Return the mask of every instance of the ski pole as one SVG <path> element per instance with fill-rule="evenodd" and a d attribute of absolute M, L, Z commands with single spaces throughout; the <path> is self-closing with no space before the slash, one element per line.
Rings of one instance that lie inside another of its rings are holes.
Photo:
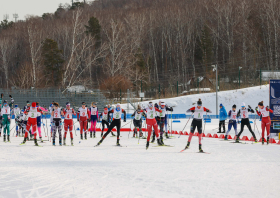
<path fill-rule="evenodd" d="M 187 125 L 193 114 L 193 112 L 190 117 L 184 127 L 181 134 L 180 134 L 178 138 L 180 138 L 180 137 L 183 132 L 183 131 Z"/>
<path fill-rule="evenodd" d="M 131 121 L 129 122 L 122 126 L 122 128 L 127 125 L 131 123 L 130 122 L 133 122 Z"/>
<path fill-rule="evenodd" d="M 48 126 L 47 120 L 47 116 L 45 114 L 46 124 L 47 131 L 48 141 L 49 141 Z"/>
<path fill-rule="evenodd" d="M 130 125 L 128 137 L 128 139 L 130 134 L 131 128 L 131 126 L 132 122 L 131 120 Z"/>

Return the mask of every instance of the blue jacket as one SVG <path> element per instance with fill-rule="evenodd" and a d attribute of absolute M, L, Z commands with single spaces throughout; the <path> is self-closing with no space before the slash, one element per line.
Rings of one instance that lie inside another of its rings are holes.
<path fill-rule="evenodd" d="M 219 114 L 219 119 L 222 121 L 227 119 L 227 112 L 224 106 L 221 108 L 220 107 Z"/>

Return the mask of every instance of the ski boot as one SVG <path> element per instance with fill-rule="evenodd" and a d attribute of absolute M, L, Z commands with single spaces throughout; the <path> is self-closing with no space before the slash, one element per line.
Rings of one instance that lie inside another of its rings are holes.
<path fill-rule="evenodd" d="M 27 137 L 26 139 L 25 137 L 23 141 L 20 145 L 24 145 L 26 143 Z"/>
<path fill-rule="evenodd" d="M 117 146 L 121 146 L 119 142 L 119 139 L 117 139 L 116 147 Z"/>
<path fill-rule="evenodd" d="M 154 143 L 155 141 L 155 135 L 153 135 L 151 143 Z"/>
<path fill-rule="evenodd" d="M 66 138 L 63 138 L 63 145 L 66 146 Z"/>
<path fill-rule="evenodd" d="M 149 147 L 149 141 L 147 141 L 146 146 L 146 151 Z"/>
<path fill-rule="evenodd" d="M 80 139 L 83 140 L 83 134 L 80 134 Z"/>
<path fill-rule="evenodd" d="M 269 137 L 267 137 L 267 146 L 269 143 Z"/>
<path fill-rule="evenodd" d="M 41 143 L 43 143 L 42 137 L 39 137 Z"/>
<path fill-rule="evenodd" d="M 103 143 L 103 138 L 97 143 L 96 147 L 97 146 L 101 145 L 102 141 Z"/>
<path fill-rule="evenodd" d="M 71 138 L 71 146 L 74 146 L 73 142 L 73 138 Z"/>
<path fill-rule="evenodd" d="M 37 139 L 34 139 L 34 142 L 35 146 L 39 146 L 37 142 Z"/>
<path fill-rule="evenodd" d="M 162 144 L 163 145 L 164 145 L 163 138 L 162 134 L 161 136 L 160 134 L 160 140 Z"/>
<path fill-rule="evenodd" d="M 168 132 L 165 132 L 165 135 L 167 139 L 170 139 L 169 135 L 168 137 Z"/>
<path fill-rule="evenodd" d="M 7 135 L 7 142 L 10 142 L 10 135 Z"/>
<path fill-rule="evenodd" d="M 90 138 L 92 138 L 92 132 L 90 132 Z"/>
<path fill-rule="evenodd" d="M 228 140 L 228 136 L 226 134 L 224 140 Z"/>
<path fill-rule="evenodd" d="M 6 142 L 6 135 L 4 133 L 3 137 L 3 141 Z"/>
<path fill-rule="evenodd" d="M 202 145 L 200 143 L 199 145 L 199 152 L 204 152 L 202 149 Z"/>
<path fill-rule="evenodd" d="M 57 146 L 55 144 L 55 140 L 53 140 L 53 144 L 52 142 L 53 146 Z"/>
<path fill-rule="evenodd" d="M 239 139 L 238 135 L 236 138 L 236 141 L 234 142 L 239 143 L 240 142 Z"/>
<path fill-rule="evenodd" d="M 143 138 L 141 137 L 143 137 L 143 132 L 141 130 L 139 133 L 139 137 Z"/>
<path fill-rule="evenodd" d="M 217 133 L 222 133 L 220 129 Z"/>
<path fill-rule="evenodd" d="M 258 140 L 255 138 L 254 137 L 255 143 L 258 143 Z"/>
<path fill-rule="evenodd" d="M 18 131 L 16 131 L 16 137 L 20 136 L 19 135 Z"/>
<path fill-rule="evenodd" d="M 264 138 L 262 138 L 262 145 L 264 145 Z"/>
<path fill-rule="evenodd" d="M 160 139 L 157 139 L 158 146 L 164 146 L 161 141 Z"/>
<path fill-rule="evenodd" d="M 112 136 L 116 136 L 112 131 L 112 134 L 111 132 Z"/>
<path fill-rule="evenodd" d="M 190 142 L 188 142 L 185 148 L 185 150 L 189 148 L 190 144 Z"/>
<path fill-rule="evenodd" d="M 93 138 L 97 137 L 96 136 L 96 132 L 93 132 Z"/>
<path fill-rule="evenodd" d="M 87 140 L 87 132 L 85 132 L 84 136 L 85 134 L 85 140 Z"/>
<path fill-rule="evenodd" d="M 62 146 L 62 139 L 59 139 L 59 145 Z"/>

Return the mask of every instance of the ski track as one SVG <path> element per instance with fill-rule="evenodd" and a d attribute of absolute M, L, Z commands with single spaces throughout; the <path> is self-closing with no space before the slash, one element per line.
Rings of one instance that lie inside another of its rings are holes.
<path fill-rule="evenodd" d="M 198 137 L 193 137 L 190 148 L 183 152 L 179 152 L 185 147 L 188 136 L 183 135 L 179 138 L 174 134 L 175 138 L 163 141 L 169 145 L 174 145 L 174 147 L 156 147 L 151 143 L 149 149 L 145 149 L 146 140 L 141 139 L 138 145 L 138 138 L 131 138 L 133 134 L 128 139 L 128 133 L 123 132 L 120 143 L 126 147 L 115 147 L 116 137 L 112 138 L 108 136 L 99 147 L 93 147 L 100 139 L 100 133 L 97 133 L 97 138 L 84 140 L 79 144 L 79 130 L 74 138 L 74 146 L 59 147 L 57 138 L 57 146 L 53 147 L 50 142 L 41 143 L 42 147 L 35 147 L 33 141 L 27 143 L 27 145 L 19 146 L 23 137 L 13 137 L 12 131 L 11 143 L 3 143 L 1 138 L 0 145 L 1 152 L 0 157 L 0 198 L 13 197 L 23 198 L 44 197 L 102 197 L 106 198 L 115 197 L 149 197 L 192 197 L 196 198 L 207 197 L 223 197 L 227 198 L 236 197 L 279 197 L 277 187 L 270 187 L 272 182 L 276 184 L 280 181 L 280 160 L 279 145 L 244 144 L 233 144 L 212 138 L 203 138 L 202 142 L 204 150 L 212 154 L 198 154 Z M 212 129 L 217 128 L 218 120 L 212 120 L 212 124 L 207 123 L 205 133 L 216 133 Z M 181 131 L 187 120 L 185 119 L 178 123 L 173 123 L 173 130 Z M 242 135 L 247 135 L 250 139 L 251 135 L 246 128 Z M 67 144 L 70 145 L 70 137 L 68 133 L 67 138 Z M 190 121 L 185 130 L 189 132 Z M 43 139 L 47 139 L 43 131 Z M 256 137 L 260 138 L 256 130 Z M 257 122 L 260 130 L 260 121 Z M 233 138 L 233 129 L 230 134 Z"/>

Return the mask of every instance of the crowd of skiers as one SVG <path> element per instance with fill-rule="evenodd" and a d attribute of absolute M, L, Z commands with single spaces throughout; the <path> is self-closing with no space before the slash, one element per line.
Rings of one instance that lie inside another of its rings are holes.
<path fill-rule="evenodd" d="M 24 139 L 21 145 L 25 144 L 27 140 L 34 139 L 35 146 L 39 146 L 37 140 L 37 133 L 38 131 L 39 141 L 43 142 L 41 130 L 42 120 L 42 115 L 49 112 L 51 116 L 50 120 L 51 130 L 52 144 L 55 145 L 55 139 L 58 132 L 59 140 L 59 145 L 66 145 L 66 138 L 68 130 L 70 134 L 71 145 L 73 145 L 73 128 L 75 124 L 72 117 L 77 115 L 77 120 L 80 125 L 80 140 L 87 139 L 87 133 L 90 132 L 90 138 L 96 138 L 96 125 L 99 120 L 102 126 L 101 133 L 101 139 L 96 146 L 100 145 L 110 133 L 114 136 L 113 128 L 117 127 L 117 141 L 116 145 L 120 147 L 120 134 L 122 114 L 123 114 L 123 121 L 126 122 L 126 112 L 118 103 L 114 109 L 109 105 L 105 106 L 101 114 L 98 110 L 97 105 L 94 101 L 88 108 L 85 102 L 82 103 L 77 112 L 77 114 L 68 101 L 66 104 L 66 108 L 62 108 L 57 102 L 53 102 L 48 109 L 41 107 L 38 102 L 31 102 L 27 101 L 27 104 L 21 111 L 17 104 L 14 105 L 14 101 L 11 95 L 9 96 L 11 101 L 8 105 L 8 100 L 3 100 L 3 94 L 1 94 L 0 103 L 1 110 L 0 119 L 0 136 L 3 127 L 3 134 L 4 142 L 10 141 L 10 125 L 11 115 L 15 115 L 16 127 L 16 136 L 23 135 Z M 148 107 L 141 107 L 140 104 L 132 115 L 134 128 L 133 133 L 133 137 L 138 137 L 137 129 L 139 131 L 139 138 L 147 139 L 146 145 L 146 149 L 149 149 L 150 139 L 152 135 L 152 144 L 157 139 L 158 146 L 166 146 L 163 141 L 164 132 L 168 140 L 168 120 L 167 111 L 173 111 L 173 108 L 169 106 L 162 101 L 158 103 L 149 102 Z M 231 110 L 227 113 L 224 106 L 220 103 L 219 124 L 219 133 L 225 133 L 225 121 L 229 119 L 227 132 L 224 139 L 228 141 L 228 135 L 232 127 L 234 128 L 236 137 L 237 144 L 246 124 L 257 143 L 256 137 L 251 127 L 249 120 L 249 113 L 255 113 L 249 104 L 248 109 L 243 102 L 241 107 L 237 112 L 236 105 L 233 105 Z M 203 152 L 201 143 L 202 135 L 202 121 L 204 113 L 213 113 L 207 108 L 202 106 L 202 102 L 199 98 L 197 105 L 187 110 L 187 113 L 192 113 L 193 119 L 191 125 L 190 134 L 185 149 L 189 148 L 194 133 L 197 127 L 199 142 L 199 151 Z M 267 131 L 267 142 L 269 142 L 269 137 L 270 121 L 269 112 L 274 112 L 268 107 L 264 107 L 263 102 L 259 102 L 258 106 L 255 110 L 262 120 L 262 143 L 264 143 L 264 136 L 265 128 Z M 144 137 L 142 129 L 143 121 L 143 117 L 147 126 L 148 136 Z M 237 122 L 238 124 L 241 117 L 241 129 L 239 133 L 237 131 Z M 105 125 L 108 129 L 104 134 Z M 64 134 L 61 133 L 64 127 Z"/>

